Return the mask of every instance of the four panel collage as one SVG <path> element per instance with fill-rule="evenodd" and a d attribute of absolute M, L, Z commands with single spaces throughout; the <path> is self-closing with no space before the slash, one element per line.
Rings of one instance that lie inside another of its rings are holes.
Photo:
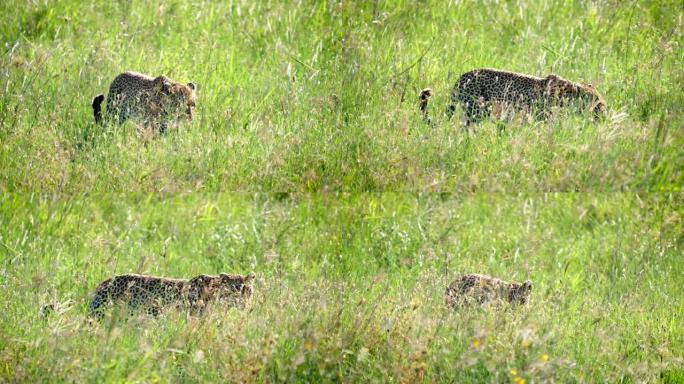
<path fill-rule="evenodd" d="M 684 37 L 682 4 L 668 1 L 530 1 L 284 0 L 280 1 L 132 0 L 110 1 L 52 0 L 0 3 L 0 309 L 0 382 L 419 383 L 548 383 L 639 382 L 684 383 Z"/>

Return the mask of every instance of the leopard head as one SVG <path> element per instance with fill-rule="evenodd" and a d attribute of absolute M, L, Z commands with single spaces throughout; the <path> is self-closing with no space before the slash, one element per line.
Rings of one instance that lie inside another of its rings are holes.
<path fill-rule="evenodd" d="M 576 83 L 564 79 L 556 75 L 550 74 L 543 81 L 545 85 L 544 92 L 545 96 L 561 106 L 570 101 L 579 102 L 581 109 L 592 113 L 596 120 L 600 119 L 606 112 L 606 102 L 593 85 Z"/>
<path fill-rule="evenodd" d="M 190 82 L 186 84 L 182 84 L 174 82 L 164 76 L 158 76 L 153 82 L 155 91 L 163 101 L 163 108 L 168 113 L 176 115 L 184 115 L 190 120 L 192 120 L 197 98 L 196 91 L 197 87 L 194 83 Z"/>
<path fill-rule="evenodd" d="M 513 303 L 521 304 L 525 304 L 529 301 L 529 297 L 531 293 L 533 285 L 530 280 L 526 280 L 523 284 L 512 284 L 511 289 L 509 300 Z"/>
<path fill-rule="evenodd" d="M 593 114 L 595 120 L 598 120 L 605 116 L 607 109 L 607 105 L 605 100 L 599 93 L 595 87 L 591 84 L 580 84 L 578 87 L 578 92 L 579 98 L 581 98 L 588 108 L 588 111 Z"/>
<path fill-rule="evenodd" d="M 253 283 L 255 279 L 255 274 L 250 274 L 246 276 L 222 273 L 218 276 L 201 275 L 194 278 L 190 281 L 189 288 L 189 296 L 190 302 L 201 307 L 206 305 L 210 302 L 216 301 L 240 307 L 244 307 L 245 303 L 251 296 L 253 292 Z"/>
<path fill-rule="evenodd" d="M 236 301 L 240 304 L 244 304 L 244 300 L 249 299 L 253 293 L 253 286 L 256 276 L 252 273 L 246 276 L 240 275 L 235 275 L 224 273 L 219 274 L 220 283 L 220 287 L 218 291 L 218 295 L 219 300 Z"/>

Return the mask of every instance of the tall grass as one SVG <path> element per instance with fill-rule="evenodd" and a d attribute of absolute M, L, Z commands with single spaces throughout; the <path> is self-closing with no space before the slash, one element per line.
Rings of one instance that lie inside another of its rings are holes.
<path fill-rule="evenodd" d="M 391 1 L 345 2 L 271 1 L 251 2 L 128 1 L 114 2 L 30 1 L 19 5 L 4 3 L 0 17 L 3 48 L 0 105 L 0 188 L 7 191 L 260 191 L 300 192 L 329 190 L 358 191 L 465 191 L 520 190 L 567 191 L 682 190 L 682 136 L 682 8 L 675 2 L 481 2 Z M 482 124 L 473 136 L 464 132 L 457 118 L 447 122 L 443 115 L 451 88 L 460 73 L 484 65 L 544 76 L 549 73 L 597 85 L 611 106 L 608 121 L 596 124 L 583 117 L 562 114 L 546 122 L 512 124 L 500 135 L 495 121 Z M 138 135 L 136 125 L 95 127 L 89 100 L 105 91 L 115 75 L 128 69 L 200 84 L 198 118 L 150 144 Z M 429 86 L 438 92 L 430 109 L 437 126 L 423 125 L 416 107 L 419 89 Z"/>
<path fill-rule="evenodd" d="M 0 382 L 680 382 L 684 381 L 684 268 L 681 257 L 684 243 L 684 106 L 682 60 L 682 6 L 676 1 L 591 2 L 583 1 L 225 1 L 30 1 L 0 3 Z M 609 114 L 602 123 L 564 110 L 545 121 L 485 121 L 470 132 L 444 116 L 451 89 L 460 73 L 485 66 L 544 76 L 550 73 L 595 85 L 608 101 Z M 133 272 L 179 277 L 222 272 L 258 274 L 254 299 L 248 311 L 214 309 L 199 319 L 171 310 L 156 318 L 121 319 L 116 312 L 97 325 L 87 322 L 85 309 L 93 287 L 112 274 Z M 125 69 L 199 83 L 197 119 L 152 137 L 137 124 L 95 126 L 89 101 Z M 487 273 L 511 280 L 535 282 L 529 307 L 449 311 L 442 302 L 446 285 L 463 272 Z M 435 124 L 424 124 L 418 112 L 417 95 L 426 86 L 437 92 L 428 109 Z M 54 303 L 55 312 L 43 318 L 40 307 Z"/>
<path fill-rule="evenodd" d="M 684 228 L 679 195 L 479 195 L 466 199 L 396 195 L 315 195 L 296 200 L 232 194 L 159 197 L 152 195 L 102 196 L 74 199 L 10 196 L 0 200 L 0 242 L 3 269 L 0 326 L 0 375 L 11 381 L 256 381 L 497 382 L 514 380 L 571 382 L 602 381 L 652 381 L 662 378 L 682 378 L 684 338 L 681 250 Z M 206 317 L 193 318 L 171 311 L 155 319 L 144 316 L 127 321 L 115 316 L 93 326 L 86 322 L 85 306 L 93 288 L 105 278 L 121 271 L 173 276 L 252 270 L 259 273 L 253 302 L 247 311 L 213 309 Z M 530 305 L 523 308 L 448 310 L 443 303 L 445 286 L 460 273 L 473 271 L 535 281 Z M 38 310 L 42 303 L 64 303 L 57 312 L 43 320 Z"/>

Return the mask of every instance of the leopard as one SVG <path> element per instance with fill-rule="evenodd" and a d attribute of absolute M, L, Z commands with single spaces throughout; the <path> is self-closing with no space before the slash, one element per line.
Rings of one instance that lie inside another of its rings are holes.
<path fill-rule="evenodd" d="M 492 114 L 492 110 L 510 109 L 514 111 L 523 111 L 528 115 L 533 115 L 538 118 L 548 118 L 553 107 L 560 107 L 575 106 L 579 112 L 589 112 L 597 122 L 605 115 L 607 107 L 606 100 L 592 84 L 585 84 L 567 80 L 555 74 L 550 74 L 543 78 L 525 74 L 490 68 L 482 68 L 469 71 L 461 75 L 457 81 L 451 93 L 451 100 L 447 112 L 448 120 L 452 117 L 459 103 L 464 111 L 466 127 L 476 124 Z M 421 113 L 425 116 L 424 111 L 426 107 L 421 107 Z"/>
<path fill-rule="evenodd" d="M 115 276 L 106 280 L 99 284 L 94 293 L 88 307 L 88 315 L 101 320 L 104 316 L 105 308 L 123 304 L 131 314 L 140 310 L 149 315 L 156 316 L 161 314 L 168 307 L 187 311 L 192 315 L 201 315 L 210 304 L 217 302 L 228 308 L 244 309 L 251 299 L 253 292 L 253 284 L 256 278 L 254 273 L 245 275 L 221 273 L 217 276 L 202 274 L 190 279 L 161 277 L 129 273 Z"/>
<path fill-rule="evenodd" d="M 527 279 L 524 283 L 512 282 L 508 282 L 491 276 L 479 274 L 466 274 L 454 281 L 447 287 L 445 297 L 445 304 L 449 307 L 456 309 L 460 307 L 469 306 L 475 304 L 481 305 L 494 304 L 498 305 L 506 302 L 514 306 L 528 304 L 533 285 L 531 281 Z"/>
<path fill-rule="evenodd" d="M 164 133 L 171 122 L 183 117 L 192 121 L 197 100 L 196 90 L 197 86 L 193 83 L 182 84 L 163 76 L 152 77 L 138 72 L 128 71 L 117 75 L 110 85 L 106 101 L 106 112 L 103 116 L 102 105 L 105 100 L 104 94 L 100 94 L 94 97 L 91 104 L 96 124 L 102 124 L 105 118 L 123 124 L 126 120 L 133 118 Z"/>

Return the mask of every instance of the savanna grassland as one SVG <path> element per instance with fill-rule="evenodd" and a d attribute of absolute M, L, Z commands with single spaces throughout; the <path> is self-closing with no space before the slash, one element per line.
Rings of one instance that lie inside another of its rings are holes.
<path fill-rule="evenodd" d="M 0 3 L 0 382 L 528 382 L 684 382 L 684 48 L 684 7 L 677 1 L 224 1 L 32 1 Z M 608 101 L 608 113 L 602 122 L 562 109 L 547 120 L 486 121 L 469 131 L 445 115 L 451 89 L 460 74 L 476 67 L 493 67 L 543 76 L 550 73 L 595 85 Z M 170 310 L 155 318 L 142 315 L 127 319 L 114 311 L 101 323 L 88 322 L 85 309 L 94 287 L 113 274 L 133 272 L 177 277 L 254 271 L 257 277 L 253 301 L 245 311 L 215 307 L 201 318 Z M 127 69 L 199 84 L 196 117 L 160 135 L 137 123 L 94 125 L 90 103 L 94 95 L 105 92 L 113 77 Z M 474 272 L 535 283 L 528 307 L 476 307 L 453 312 L 444 306 L 444 288 L 460 274 Z M 417 95 L 426 86 L 436 91 L 429 108 L 434 125 L 425 124 L 418 112 Z M 44 304 L 55 304 L 55 312 L 43 317 L 40 310 Z"/>
<path fill-rule="evenodd" d="M 2 2 L 0 13 L 2 51 L 0 114 L 0 190 L 11 191 L 267 191 L 514 191 L 646 191 L 681 190 L 684 177 L 683 89 L 682 8 L 680 2 L 563 2 L 559 1 L 463 2 L 422 1 L 314 2 L 268 1 L 253 2 L 133 1 L 29 1 L 22 4 Z M 458 119 L 444 119 L 450 91 L 459 74 L 482 65 L 544 76 L 550 73 L 596 85 L 611 107 L 607 121 L 597 125 L 580 116 L 562 114 L 548 122 L 512 124 L 499 136 L 493 122 L 479 127 L 476 135 L 467 135 Z M 91 97 L 105 92 L 115 75 L 129 69 L 199 83 L 198 119 L 147 146 L 150 139 L 133 124 L 100 128 L 93 124 Z M 423 87 L 432 87 L 437 94 L 432 105 L 435 128 L 421 123 L 416 98 Z"/>
<path fill-rule="evenodd" d="M 163 197 L 145 195 L 68 199 L 14 196 L 1 200 L 0 233 L 4 250 L 2 298 L 0 374 L 11 382 L 66 381 L 298 382 L 341 381 L 356 382 L 503 382 L 516 380 L 565 382 L 682 380 L 684 333 L 681 248 L 684 241 L 684 221 L 678 209 L 683 199 L 660 195 L 556 194 L 512 197 L 496 194 L 479 194 L 466 198 L 383 193 L 354 195 L 316 194 L 295 200 L 228 194 Z M 245 311 L 215 309 L 203 318 L 190 318 L 173 311 L 154 319 L 144 316 L 127 321 L 115 316 L 96 326 L 86 322 L 85 307 L 92 288 L 118 270 L 183 277 L 222 270 L 259 272 L 252 305 Z M 447 310 L 443 301 L 444 289 L 457 273 L 480 271 L 535 282 L 531 304 L 525 308 L 475 308 L 458 312 Z M 61 302 L 65 306 L 44 320 L 39 313 L 41 303 Z"/>

